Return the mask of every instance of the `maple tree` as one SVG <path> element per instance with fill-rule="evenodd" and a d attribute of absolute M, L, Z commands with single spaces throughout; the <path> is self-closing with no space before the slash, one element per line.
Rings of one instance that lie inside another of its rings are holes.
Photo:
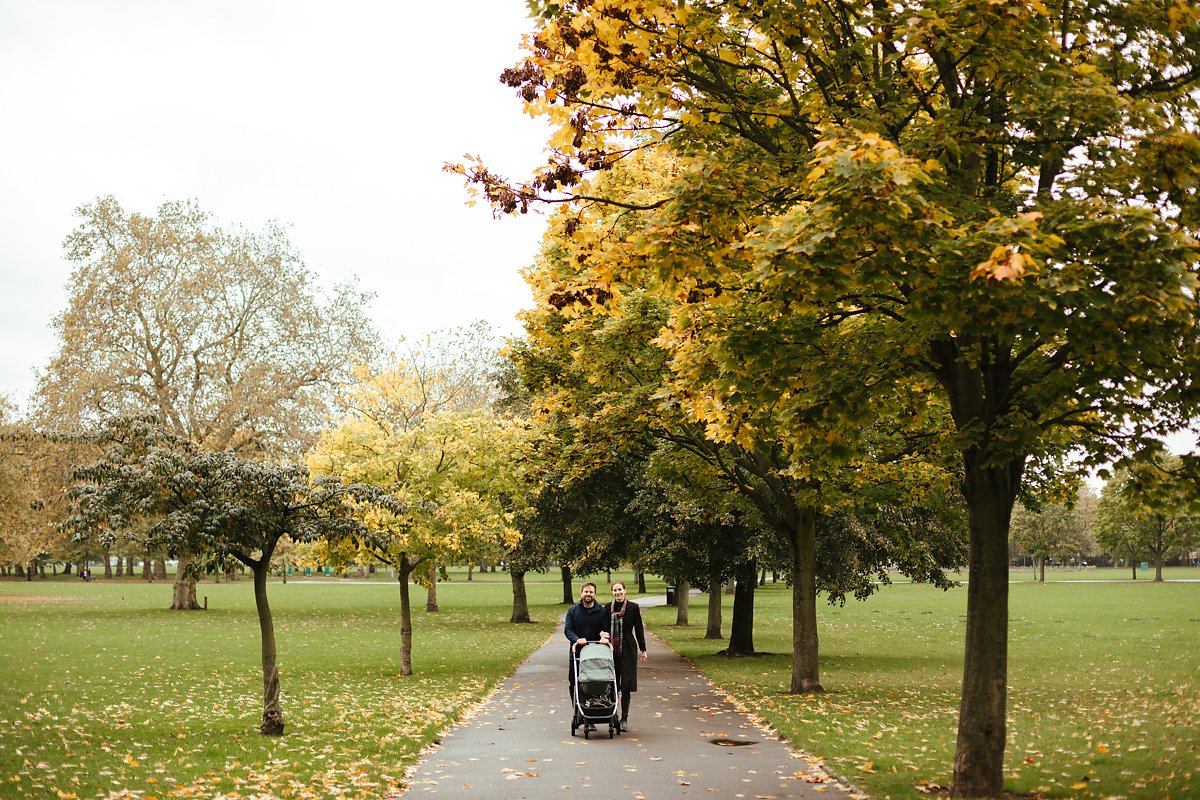
<path fill-rule="evenodd" d="M 876 3 L 666 2 L 659 0 L 572 0 L 530 5 L 540 16 L 525 59 L 502 76 L 535 112 L 555 123 L 548 163 L 527 183 L 509 184 L 477 162 L 456 166 L 500 211 L 521 212 L 537 201 L 611 204 L 650 217 L 633 260 L 614 260 L 573 291 L 591 302 L 605 300 L 625 267 L 644 263 L 684 300 L 661 341 L 675 348 L 680 375 L 704 365 L 708 407 L 724 410 L 709 420 L 719 437 L 744 431 L 738 412 L 766 406 L 805 423 L 822 413 L 820 431 L 852 442 L 873 397 L 902 381 L 937 396 L 952 418 L 949 440 L 960 454 L 971 536 L 969 598 L 960 721 L 952 791 L 957 796 L 997 796 L 1002 789 L 1006 698 L 1008 530 L 1026 466 L 1061 448 L 1071 429 L 1088 429 L 1085 462 L 1102 463 L 1140 449 L 1148 436 L 1183 425 L 1194 409 L 1196 225 L 1200 219 L 1200 140 L 1194 129 L 1200 56 L 1200 11 L 1185 2 L 1098 3 L 936 0 L 914 7 Z M 655 197 L 599 196 L 581 179 L 588 171 L 608 169 L 636 150 L 662 147 L 681 155 L 676 178 Z M 825 409 L 813 403 L 835 372 L 810 362 L 812 347 L 791 347 L 800 324 L 861 334 L 835 358 L 822 358 L 842 378 Z M 609 244 L 594 236 L 594 254 Z"/>
<path fill-rule="evenodd" d="M 209 451 L 231 450 L 248 457 L 277 457 L 282 453 L 298 454 L 329 418 L 336 389 L 355 363 L 372 360 L 377 347 L 376 335 L 364 312 L 370 297 L 347 284 L 325 298 L 281 227 L 269 225 L 259 232 L 220 226 L 193 202 L 164 202 L 153 215 L 126 211 L 113 197 L 103 197 L 78 209 L 80 224 L 65 241 L 67 259 L 74 264 L 67 308 L 53 320 L 59 337 L 58 349 L 41 377 L 35 399 L 35 422 L 44 430 L 81 429 L 98 425 L 109 416 L 153 414 L 171 433 L 188 438 Z M 197 609 L 191 556 L 186 554 L 176 584 L 172 608 Z"/>
<path fill-rule="evenodd" d="M 362 530 L 351 514 L 352 505 L 372 504 L 394 515 L 403 512 L 399 505 L 371 487 L 332 480 L 311 481 L 303 466 L 249 460 L 229 451 L 213 453 L 199 449 L 191 440 L 168 433 L 148 418 L 120 418 L 107 423 L 104 438 L 108 445 L 101 460 L 75 470 L 71 512 L 66 523 L 76 537 L 110 543 L 132 528 L 140 527 L 138 538 L 152 548 L 160 548 L 172 555 L 205 553 L 215 560 L 234 559 L 251 569 L 260 631 L 263 696 L 262 735 L 283 735 L 284 725 L 274 623 L 267 596 L 267 580 L 274 551 L 285 536 L 301 543 L 326 537 L 343 538 Z"/>

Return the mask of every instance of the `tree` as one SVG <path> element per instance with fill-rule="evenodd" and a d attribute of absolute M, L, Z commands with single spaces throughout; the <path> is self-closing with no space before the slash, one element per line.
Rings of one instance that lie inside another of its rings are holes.
<path fill-rule="evenodd" d="M 792 691 L 821 691 L 816 613 L 818 509 L 856 503 L 860 496 L 900 490 L 916 497 L 945 483 L 946 471 L 914 454 L 909 436 L 932 411 L 922 388 L 907 381 L 895 381 L 892 397 L 844 421 L 831 414 L 830 397 L 858 382 L 857 372 L 828 369 L 823 380 L 803 390 L 809 407 L 782 409 L 777 399 L 765 399 L 754 375 L 738 383 L 736 400 L 720 397 L 733 384 L 720 373 L 721 361 L 696 351 L 683 358 L 673 345 L 672 316 L 694 314 L 697 305 L 662 284 L 651 269 L 632 270 L 648 243 L 636 217 L 595 203 L 588 208 L 557 214 L 539 263 L 527 272 L 538 305 L 526 315 L 527 341 L 511 349 L 541 415 L 558 418 L 565 462 L 584 474 L 599 457 L 648 436 L 703 463 L 727 492 L 737 492 L 789 546 L 793 593 Z M 630 205 L 638 202 L 674 172 L 676 159 L 637 155 L 604 174 L 590 191 L 600 194 L 621 192 Z M 817 343 L 822 331 L 809 316 L 795 314 L 787 341 L 802 351 L 799 363 L 811 365 L 828 361 L 828 352 L 855 348 L 854 340 L 870 331 Z M 926 565 L 925 554 L 897 549 L 890 553 L 874 552 L 877 564 Z M 713 329 L 764 330 L 764 323 L 726 317 L 713 320 Z M 900 424 L 877 416 L 890 407 L 903 410 Z M 753 356 L 738 351 L 723 359 L 735 364 Z M 776 343 L 763 343 L 776 353 L 787 348 Z M 854 558 L 851 563 L 864 566 L 870 559 Z"/>
<path fill-rule="evenodd" d="M 262 232 L 220 227 L 194 203 L 166 202 L 151 216 L 126 211 L 110 196 L 79 208 L 80 225 L 66 240 L 67 258 L 76 265 L 70 280 L 68 307 L 53 322 L 59 336 L 58 350 L 38 384 L 36 420 L 43 429 L 93 426 L 109 415 L 155 415 L 168 430 L 211 452 L 231 450 L 245 457 L 276 457 L 284 453 L 299 454 L 328 419 L 336 389 L 356 363 L 371 361 L 377 347 L 376 336 L 363 311 L 371 296 L 342 285 L 326 300 L 281 228 L 269 224 Z M 172 608 L 196 608 L 194 572 L 188 568 L 190 554 L 183 554 Z"/>
<path fill-rule="evenodd" d="M 1045 560 L 1052 558 L 1064 559 L 1073 557 L 1083 552 L 1090 552 L 1092 543 L 1090 530 L 1074 504 L 1056 502 L 1032 509 L 1020 503 L 1014 508 L 1011 526 L 1012 541 L 1034 557 L 1034 566 L 1040 582 L 1045 582 Z"/>
<path fill-rule="evenodd" d="M 206 553 L 217 559 L 234 558 L 252 571 L 260 632 L 264 707 L 259 731 L 264 735 L 283 735 L 284 725 L 274 624 L 266 592 L 271 558 L 284 536 L 300 542 L 358 532 L 362 527 L 351 517 L 348 499 L 380 503 L 393 514 L 400 509 L 369 487 L 344 485 L 336 481 L 310 482 L 305 468 L 249 460 L 228 451 L 213 453 L 201 450 L 190 440 L 172 435 L 141 418 L 113 421 L 106 431 L 110 445 L 98 463 L 76 470 L 72 514 L 67 523 L 79 538 L 97 537 L 109 543 L 132 526 L 145 523 L 144 541 L 171 554 Z"/>
<path fill-rule="evenodd" d="M 637 564 L 665 576 L 677 589 L 680 606 L 676 624 L 686 624 L 687 603 L 683 593 L 692 585 L 706 586 L 710 594 L 707 612 L 706 638 L 721 639 L 721 585 L 735 576 L 764 549 L 764 542 L 772 539 L 772 532 L 763 525 L 753 506 L 743 501 L 710 473 L 703 461 L 662 446 L 651 456 L 630 507 L 638 522 L 639 535 L 635 545 Z M 734 620 L 726 655 L 752 654 L 753 607 L 745 608 L 746 595 L 735 596 Z"/>
<path fill-rule="evenodd" d="M 995 797 L 1002 791 L 1006 708 L 1008 523 L 1027 468 L 1081 429 L 1088 431 L 1085 462 L 1101 463 L 1137 452 L 1156 431 L 1175 429 L 1193 413 L 1196 366 L 1196 228 L 1200 218 L 1200 140 L 1194 129 L 1200 59 L 1200 13 L 1182 4 L 969 3 L 937 0 L 919 7 L 861 2 L 801 5 L 762 0 L 740 4 L 584 0 L 531 5 L 541 16 L 526 60 L 503 75 L 531 108 L 556 123 L 548 163 L 528 183 L 511 185 L 477 164 L 459 168 L 500 211 L 521 212 L 537 201 L 607 201 L 649 214 L 641 254 L 685 300 L 663 339 L 692 361 L 720 362 L 725 387 L 709 401 L 740 413 L 739 394 L 756 384 L 776 398 L 779 414 L 809 408 L 813 394 L 795 391 L 797 370 L 816 375 L 787 345 L 794 315 L 810 315 L 829 329 L 872 329 L 855 347 L 824 363 L 860 377 L 861 393 L 846 385 L 832 411 L 845 431 L 872 393 L 906 379 L 938 396 L 953 418 L 950 436 L 960 456 L 970 529 L 970 573 L 963 687 L 952 793 L 961 797 Z M 638 147 L 671 147 L 685 157 L 676 183 L 649 201 L 596 197 L 579 181 L 587 170 L 609 168 Z M 727 304 L 748 308 L 753 328 L 707 324 Z M 779 346 L 743 348 L 743 342 L 767 340 Z"/>
<path fill-rule="evenodd" d="M 376 534 L 355 536 L 352 551 L 364 550 L 397 570 L 401 596 L 401 675 L 412 675 L 412 623 L 408 583 L 411 576 L 424 586 L 433 584 L 443 559 L 470 556 L 494 547 L 498 538 L 511 547 L 520 535 L 513 526 L 511 504 L 522 492 L 527 429 L 521 421 L 498 415 L 480 404 L 480 393 L 470 389 L 479 370 L 457 371 L 455 358 L 425 358 L 424 351 L 408 361 L 397 361 L 391 368 L 374 375 L 361 375 L 361 382 L 347 389 L 344 399 L 353 414 L 323 436 L 305 457 L 313 473 L 378 487 L 410 510 L 403 518 L 381 516 L 372 508 L 365 509 L 364 524 Z"/>
<path fill-rule="evenodd" d="M 1155 582 L 1163 581 L 1162 570 L 1167 553 L 1194 545 L 1200 535 L 1200 520 L 1195 511 L 1195 483 L 1182 471 L 1183 463 L 1180 457 L 1161 455 L 1157 458 L 1120 470 L 1104 488 L 1097 509 L 1097 541 L 1116 557 L 1124 557 L 1130 562 L 1134 580 L 1137 575 L 1137 563 L 1144 557 L 1155 564 Z"/>
<path fill-rule="evenodd" d="M 73 463 L 95 456 L 95 447 L 89 443 L 75 438 L 51 437 L 37 431 L 28 421 L 17 417 L 14 408 L 0 395 L 0 542 L 3 546 L 2 562 L 19 565 L 27 580 L 31 580 L 35 571 L 43 570 L 46 560 L 69 563 L 96 556 L 96 552 L 71 541 L 59 526 L 66 513 L 66 495 Z"/>

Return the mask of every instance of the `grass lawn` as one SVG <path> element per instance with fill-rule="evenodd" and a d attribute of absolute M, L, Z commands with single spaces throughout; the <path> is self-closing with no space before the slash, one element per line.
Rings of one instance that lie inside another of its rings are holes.
<path fill-rule="evenodd" d="M 287 736 L 275 739 L 258 736 L 261 700 L 257 625 L 250 581 L 201 585 L 208 612 L 169 612 L 170 584 L 64 578 L 0 584 L 0 798 L 149 798 L 237 796 L 380 798 L 397 790 L 420 750 L 546 639 L 563 608 L 557 573 L 527 576 L 534 626 L 509 626 L 511 596 L 508 574 L 454 571 L 439 587 L 440 614 L 424 613 L 424 592 L 414 588 L 414 677 L 399 677 L 398 589 L 385 573 L 368 580 L 317 578 L 270 586 L 279 642 Z M 1011 789 L 1054 797 L 1186 798 L 1200 795 L 1200 686 L 1200 583 L 1131 582 L 1127 570 L 1071 571 L 1048 572 L 1046 586 L 1032 582 L 1028 572 L 1013 574 L 1007 772 Z M 898 583 L 867 602 L 820 608 L 824 697 L 788 697 L 789 657 L 779 655 L 731 661 L 711 654 L 722 644 L 703 640 L 704 597 L 692 601 L 692 628 L 676 630 L 674 608 L 646 609 L 650 627 L 800 747 L 818 755 L 877 799 L 919 797 L 930 784 L 948 785 L 956 727 L 966 593 Z M 780 583 L 757 594 L 756 643 L 760 650 L 786 653 L 790 632 L 790 591 Z M 1200 570 L 1167 570 L 1167 578 L 1200 578 Z M 662 579 L 650 579 L 648 591 L 662 593 Z M 1079 582 L 1086 578 L 1119 579 L 1110 583 Z"/>
<path fill-rule="evenodd" d="M 250 580 L 199 586 L 210 606 L 207 612 L 171 612 L 169 583 L 67 579 L 0 582 L 0 798 L 147 798 L 236 796 L 379 798 L 396 789 L 419 751 L 547 638 L 563 607 L 555 575 L 531 576 L 528 593 L 536 625 L 510 626 L 511 592 L 507 574 L 495 573 L 466 584 L 464 573 L 439 586 L 440 614 L 424 612 L 424 591 L 414 588 L 414 677 L 399 677 L 398 589 L 394 580 L 272 584 L 269 594 L 276 623 L 287 734 L 279 739 L 258 736 L 262 693 L 257 622 Z"/>
<path fill-rule="evenodd" d="M 1154 584 L 1147 580 L 1129 581 L 1129 569 L 1068 572 L 1048 571 L 1046 585 L 1030 582 L 1029 572 L 1014 572 L 1010 598 L 1008 740 L 1005 767 L 1007 789 L 1048 797 L 1167 798 L 1200 798 L 1200 582 Z M 645 616 L 653 631 L 798 747 L 826 759 L 829 766 L 875 798 L 914 798 L 950 782 L 956 735 L 967 592 L 961 586 L 946 593 L 925 585 L 895 584 L 865 602 L 850 601 L 843 607 L 820 605 L 818 612 L 824 696 L 787 696 L 790 679 L 790 588 L 778 583 L 757 592 L 755 642 L 757 650 L 780 654 L 731 660 L 713 653 L 724 644 L 702 639 L 707 596 L 692 599 L 690 629 L 673 628 L 675 609 L 648 609 Z M 1200 579 L 1200 569 L 1168 569 L 1166 577 Z M 725 634 L 732 610 L 726 597 Z M 1081 582 L 1080 578 L 1107 579 L 1114 582 Z"/>

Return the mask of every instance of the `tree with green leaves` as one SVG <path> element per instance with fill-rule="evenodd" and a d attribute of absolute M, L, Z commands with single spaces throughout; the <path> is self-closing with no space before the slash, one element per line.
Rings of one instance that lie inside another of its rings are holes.
<path fill-rule="evenodd" d="M 1195 479 L 1183 469 L 1183 460 L 1177 456 L 1161 454 L 1155 458 L 1122 469 L 1105 485 L 1098 503 L 1096 518 L 1096 537 L 1099 544 L 1113 556 L 1126 559 L 1130 563 L 1133 579 L 1137 579 L 1137 565 L 1144 558 L 1155 565 L 1155 582 L 1163 581 L 1162 569 L 1168 554 L 1193 546 L 1200 540 L 1200 517 L 1196 507 L 1197 495 Z"/>
<path fill-rule="evenodd" d="M 304 467 L 249 460 L 229 451 L 215 453 L 201 450 L 191 440 L 169 433 L 147 419 L 127 418 L 110 422 L 103 436 L 108 445 L 100 461 L 76 470 L 71 513 L 67 524 L 76 537 L 110 543 L 131 529 L 140 528 L 138 539 L 171 555 L 203 553 L 218 563 L 231 558 L 251 569 L 260 631 L 264 710 L 259 730 L 263 735 L 282 736 L 284 726 L 274 622 L 267 596 L 267 579 L 274 550 L 286 536 L 299 543 L 360 533 L 363 526 L 352 517 L 350 500 L 378 504 L 394 515 L 401 508 L 370 486 L 345 485 L 335 480 L 311 481 Z"/>
<path fill-rule="evenodd" d="M 1048 559 L 1065 560 L 1093 550 L 1094 542 L 1090 526 L 1081 513 L 1078 503 L 1052 502 L 1032 507 L 1019 502 L 1014 508 L 1011 525 L 1011 535 L 1013 543 L 1032 556 L 1039 582 L 1045 582 L 1045 566 Z"/>
<path fill-rule="evenodd" d="M 1200 11 L 1185 2 L 1092 3 L 941 0 L 920 5 L 675 2 L 664 0 L 570 0 L 530 5 L 539 16 L 526 59 L 503 75 L 530 108 L 555 124 L 548 162 L 529 182 L 509 183 L 480 164 L 455 166 L 501 211 L 519 212 L 538 202 L 605 203 L 648 218 L 634 260 L 611 261 L 574 292 L 611 292 L 610 282 L 629 265 L 654 271 L 681 303 L 661 341 L 673 349 L 679 375 L 706 363 L 706 405 L 728 412 L 712 422 L 725 435 L 736 435 L 743 411 L 759 406 L 810 420 L 823 378 L 841 377 L 821 430 L 854 437 L 866 408 L 902 382 L 937 399 L 953 419 L 944 437 L 959 453 L 970 528 L 970 572 L 963 687 L 952 791 L 958 797 L 994 797 L 1002 792 L 1006 707 L 1009 524 L 1026 470 L 1086 431 L 1083 467 L 1128 457 L 1160 432 L 1177 428 L 1195 412 L 1197 245 L 1192 233 L 1200 226 L 1200 140 L 1195 131 L 1200 54 Z M 649 198 L 598 195 L 582 176 L 610 168 L 638 149 L 671 149 L 681 159 L 674 181 Z M 852 346 L 812 363 L 810 347 L 792 347 L 797 320 L 854 334 Z"/>
<path fill-rule="evenodd" d="M 705 384 L 717 363 L 696 359 L 682 376 L 682 366 L 666 344 L 672 315 L 686 304 L 661 292 L 650 276 L 638 284 L 609 280 L 603 289 L 590 285 L 597 271 L 604 272 L 636 255 L 637 229 L 624 213 L 598 206 L 583 212 L 556 215 L 548 242 L 536 266 L 527 271 L 537 305 L 525 315 L 527 338 L 510 349 L 534 401 L 535 414 L 549 421 L 566 467 L 582 475 L 637 441 L 684 454 L 708 472 L 707 481 L 741 497 L 763 523 L 788 543 L 793 591 L 792 691 L 821 691 L 816 602 L 822 579 L 817 570 L 817 521 L 821 507 L 876 501 L 897 490 L 914 497 L 944 490 L 947 471 L 914 453 L 910 438 L 928 412 L 925 395 L 901 381 L 895 389 L 896 404 L 912 412 L 899 424 L 864 413 L 853 426 L 855 440 L 873 444 L 856 450 L 821 421 L 829 415 L 828 391 L 854 376 L 834 375 L 821 391 L 811 389 L 812 407 L 803 413 L 781 412 L 776 404 L 738 406 L 736 431 L 721 429 L 731 413 L 730 403 L 714 402 L 717 390 Z M 607 174 L 597 190 L 646 191 L 670 172 L 670 162 L 632 160 Z M 871 571 L 887 563 L 924 571 L 931 550 L 918 548 L 882 550 L 847 561 Z M 816 363 L 822 358 L 810 320 L 797 321 L 795 340 Z M 759 391 L 751 378 L 743 390 L 748 399 Z M 849 341 L 829 342 L 835 349 L 853 347 Z M 843 461 L 835 461 L 829 452 L 843 453 Z"/>

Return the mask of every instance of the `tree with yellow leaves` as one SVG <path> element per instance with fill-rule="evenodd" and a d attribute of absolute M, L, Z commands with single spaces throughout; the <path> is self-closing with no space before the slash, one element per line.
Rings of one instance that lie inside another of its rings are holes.
<path fill-rule="evenodd" d="M 401 674 L 412 675 L 412 619 L 409 592 L 410 577 L 423 585 L 437 577 L 424 567 L 494 547 L 496 542 L 512 547 L 519 536 L 512 522 L 512 505 L 523 492 L 521 477 L 528 432 L 524 423 L 477 406 L 477 394 L 458 391 L 454 371 L 443 364 L 438 370 L 398 360 L 391 368 L 376 375 L 362 375 L 362 381 L 348 391 L 344 400 L 353 413 L 335 428 L 325 433 L 305 458 L 314 474 L 335 476 L 349 483 L 365 483 L 381 488 L 409 510 L 402 517 L 375 507 L 363 509 L 363 520 L 371 535 L 356 535 L 344 555 L 362 550 L 396 569 L 401 599 Z"/>

